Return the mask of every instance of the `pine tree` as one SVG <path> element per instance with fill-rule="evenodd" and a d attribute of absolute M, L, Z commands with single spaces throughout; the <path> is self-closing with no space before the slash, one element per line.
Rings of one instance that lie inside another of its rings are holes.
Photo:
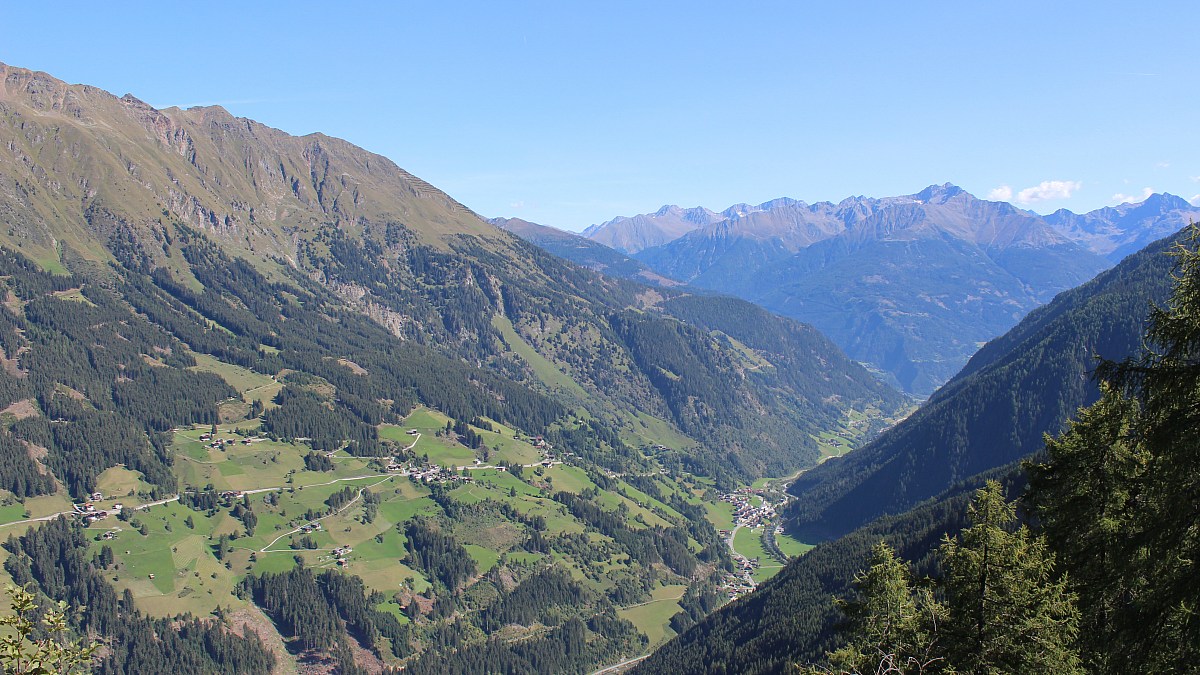
<path fill-rule="evenodd" d="M 1147 464 L 1147 454 L 1130 434 L 1137 407 L 1135 402 L 1108 385 L 1102 385 L 1102 400 L 1083 410 L 1065 432 L 1056 439 L 1047 437 L 1045 461 L 1025 465 L 1031 481 L 1027 497 L 1061 568 L 1070 570 L 1069 587 L 1078 596 L 1077 605 L 1081 612 L 1080 648 L 1090 672 L 1122 672 L 1123 660 L 1110 658 L 1115 642 L 1117 616 L 1132 591 L 1124 577 L 1138 484 Z"/>
<path fill-rule="evenodd" d="M 1200 229 L 1194 225 L 1175 251 L 1179 259 L 1175 288 L 1168 306 L 1152 310 L 1145 340 L 1147 347 L 1137 359 L 1103 364 L 1097 374 L 1116 385 L 1139 404 L 1131 434 L 1146 454 L 1146 468 L 1131 486 L 1135 496 L 1131 527 L 1127 527 L 1122 583 L 1133 589 L 1117 620 L 1116 657 L 1147 672 L 1192 672 L 1200 661 L 1200 557 L 1200 423 L 1200 285 Z"/>
<path fill-rule="evenodd" d="M 962 531 L 957 539 L 946 539 L 940 549 L 946 574 L 944 585 L 949 614 L 939 633 L 947 646 L 949 660 L 959 672 L 974 673 L 1052 674 L 1083 673 L 1074 646 L 1079 616 L 1063 579 L 1054 579 L 1054 557 L 1043 540 L 1024 526 L 1015 527 L 1015 506 L 1006 502 L 1000 484 L 990 480 L 978 493 L 968 512 L 972 525 Z"/>
<path fill-rule="evenodd" d="M 867 569 L 854 578 L 858 599 L 854 601 L 839 600 L 838 604 L 846 616 L 850 634 L 850 643 L 828 655 L 829 666 L 811 668 L 800 671 L 808 674 L 831 673 L 859 674 L 872 673 L 893 673 L 897 675 L 944 673 L 949 671 L 937 639 L 937 628 L 945 616 L 945 608 L 934 600 L 928 589 L 913 590 L 910 585 L 909 570 L 886 543 L 880 542 L 872 550 Z"/>

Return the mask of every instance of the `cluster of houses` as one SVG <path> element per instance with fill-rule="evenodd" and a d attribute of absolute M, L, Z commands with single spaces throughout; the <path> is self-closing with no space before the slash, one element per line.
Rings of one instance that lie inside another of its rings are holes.
<path fill-rule="evenodd" d="M 417 467 L 404 463 L 392 462 L 387 467 L 387 472 L 396 473 L 404 477 L 411 477 L 416 480 L 428 483 L 435 482 L 441 484 L 453 482 L 474 482 L 473 478 L 462 475 L 450 467 L 433 466 Z"/>
<path fill-rule="evenodd" d="M 732 504 L 734 508 L 734 520 L 737 525 L 753 528 L 758 527 L 767 520 L 775 517 L 777 513 L 776 507 L 761 496 L 761 492 L 752 488 L 743 487 L 732 493 L 725 494 L 720 497 L 721 501 Z M 754 505 L 754 496 L 760 497 L 758 506 Z"/>
<path fill-rule="evenodd" d="M 751 576 L 752 570 L 741 567 L 741 562 L 750 563 L 743 558 L 742 561 L 738 561 L 739 569 L 737 573 L 725 574 L 721 587 L 727 594 L 730 600 L 735 600 L 755 590 L 757 584 Z M 756 561 L 753 568 L 757 568 Z"/>
<path fill-rule="evenodd" d="M 103 493 L 98 492 L 90 494 L 90 501 L 73 504 L 73 511 L 78 515 L 88 524 L 105 519 L 112 515 L 119 513 L 123 510 L 123 504 L 119 503 L 113 504 L 110 509 L 101 509 L 96 506 L 96 503 L 104 499 Z"/>
<path fill-rule="evenodd" d="M 735 572 L 727 577 L 721 586 L 728 592 L 730 599 L 735 599 L 743 594 L 754 590 L 757 584 L 753 577 L 754 572 L 760 568 L 760 561 L 756 558 L 747 558 L 736 550 L 732 545 L 733 530 L 719 530 L 720 535 L 730 543 L 730 554 L 735 566 Z"/>
<path fill-rule="evenodd" d="M 336 561 L 337 566 L 343 568 L 347 567 L 349 565 L 345 557 L 354 551 L 351 546 L 347 545 L 333 549 L 332 553 Z"/>
<path fill-rule="evenodd" d="M 316 521 L 313 521 L 309 523 L 300 527 L 300 532 L 304 534 L 308 534 L 313 532 L 322 531 L 322 526 L 320 522 Z"/>
<path fill-rule="evenodd" d="M 209 447 L 215 449 L 220 449 L 226 446 L 235 444 L 236 441 L 232 439 L 221 439 L 209 433 L 199 435 L 199 440 L 204 443 Z M 246 437 L 239 442 L 244 445 L 248 445 L 255 441 L 263 440 L 256 437 Z"/>

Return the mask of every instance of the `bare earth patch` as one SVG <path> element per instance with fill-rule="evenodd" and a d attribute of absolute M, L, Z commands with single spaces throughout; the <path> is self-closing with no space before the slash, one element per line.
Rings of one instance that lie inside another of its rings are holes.
<path fill-rule="evenodd" d="M 286 648 L 283 640 L 270 620 L 256 607 L 239 609 L 230 615 L 230 623 L 245 636 L 250 632 L 256 634 L 262 641 L 264 645 L 276 658 L 276 667 L 272 670 L 273 675 L 290 675 L 297 672 L 295 661 Z"/>
<path fill-rule="evenodd" d="M 13 403 L 6 408 L 0 411 L 0 416 L 7 414 L 13 416 L 17 421 L 31 417 L 38 416 L 40 413 L 33 399 L 25 399 Z"/>
<path fill-rule="evenodd" d="M 0 363 L 6 373 L 15 378 L 25 378 L 28 374 L 20 368 L 18 358 L 22 352 L 28 348 L 19 348 L 13 358 L 9 359 L 2 348 L 0 348 Z"/>
<path fill-rule="evenodd" d="M 340 358 L 336 361 L 341 365 L 351 370 L 355 375 L 364 376 L 368 374 L 368 371 L 354 362 L 344 358 Z"/>

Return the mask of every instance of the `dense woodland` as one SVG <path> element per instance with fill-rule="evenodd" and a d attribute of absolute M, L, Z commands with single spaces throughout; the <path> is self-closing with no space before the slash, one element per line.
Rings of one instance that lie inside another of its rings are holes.
<path fill-rule="evenodd" d="M 367 591 L 360 579 L 334 570 L 327 570 L 317 573 L 301 566 L 286 572 L 245 577 L 238 590 L 250 597 L 267 612 L 283 635 L 292 639 L 291 649 L 315 654 L 333 653 L 340 672 L 351 673 L 358 672 L 348 639 L 352 638 L 359 646 L 379 654 L 384 645 L 396 656 L 403 657 L 411 653 L 410 632 L 394 615 L 374 609 L 382 599 Z"/>

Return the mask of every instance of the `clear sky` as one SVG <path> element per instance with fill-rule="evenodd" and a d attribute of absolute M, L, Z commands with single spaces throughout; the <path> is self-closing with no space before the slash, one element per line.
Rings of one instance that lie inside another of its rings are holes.
<path fill-rule="evenodd" d="M 813 201 L 913 193 L 932 183 L 953 182 L 981 197 L 994 196 L 1043 213 L 1062 207 L 1081 212 L 1162 190 L 1191 199 L 1200 195 L 1200 62 L 1196 33 L 1200 3 L 1034 2 L 583 2 L 249 2 L 57 3 L 45 0 L 3 3 L 0 61 L 136 96 L 155 106 L 221 104 L 232 112 L 296 134 L 323 131 L 387 156 L 485 216 L 513 216 L 574 230 L 617 216 L 652 211 L 667 203 L 717 209 L 784 196 Z"/>

